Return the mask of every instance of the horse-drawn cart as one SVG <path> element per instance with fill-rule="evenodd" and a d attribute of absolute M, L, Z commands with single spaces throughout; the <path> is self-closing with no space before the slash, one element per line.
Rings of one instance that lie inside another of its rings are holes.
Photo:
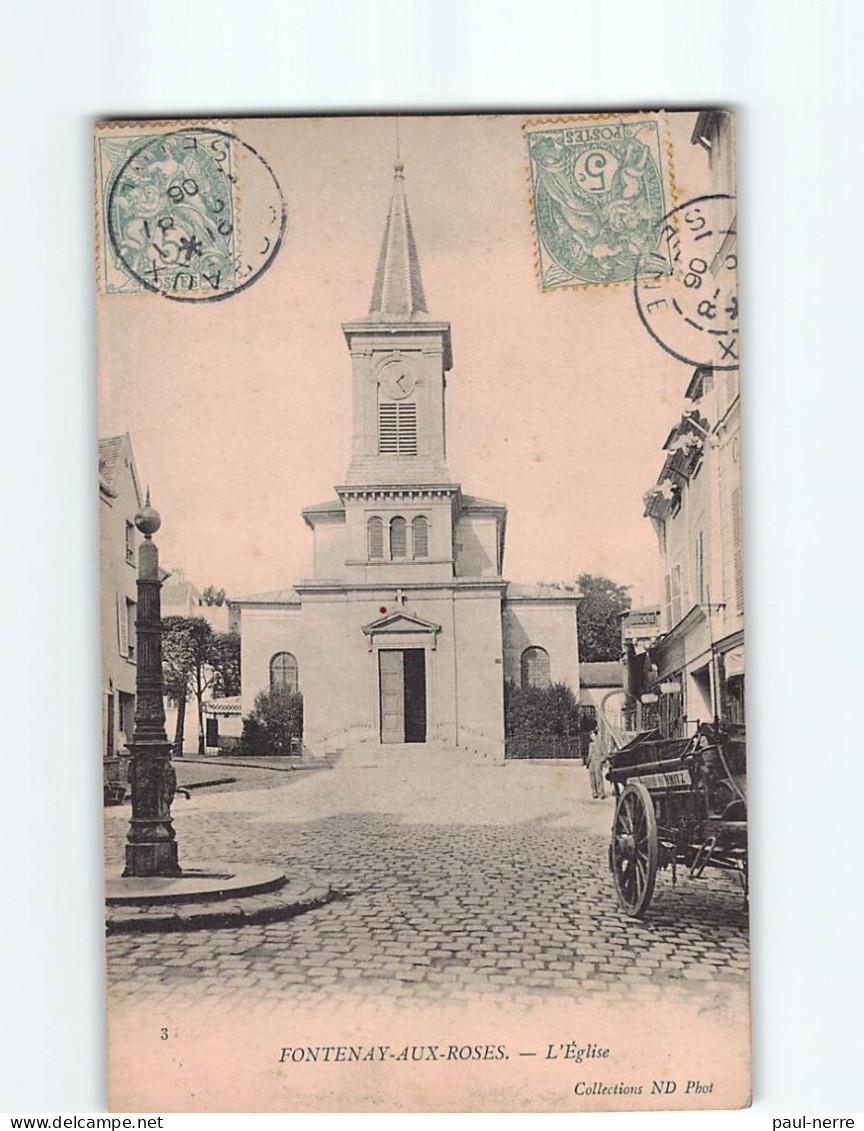
<path fill-rule="evenodd" d="M 607 779 L 612 782 L 617 800 L 609 856 L 621 906 L 630 915 L 639 917 L 645 914 L 652 898 L 658 869 L 670 867 L 674 883 L 679 865 L 687 867 L 692 878 L 699 878 L 709 866 L 737 873 L 746 898 L 747 888 L 747 835 L 745 727 L 702 724 L 691 738 L 663 739 L 658 731 L 642 732 L 611 755 Z"/>

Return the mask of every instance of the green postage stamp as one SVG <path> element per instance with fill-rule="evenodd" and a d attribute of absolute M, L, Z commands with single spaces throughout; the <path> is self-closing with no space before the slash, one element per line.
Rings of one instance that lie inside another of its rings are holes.
<path fill-rule="evenodd" d="M 107 294 L 150 292 L 178 302 L 210 302 L 231 297 L 256 282 L 268 269 L 280 250 L 288 216 L 280 184 L 266 158 L 235 132 L 211 124 L 118 122 L 99 124 L 96 140 L 96 186 L 99 217 L 97 270 L 102 291 Z M 242 226 L 239 212 L 243 198 Z"/>
<path fill-rule="evenodd" d="M 660 116 L 627 115 L 619 118 L 549 120 L 526 126 L 526 132 L 540 281 L 543 290 L 633 281 L 640 260 L 647 254 L 661 252 L 662 218 L 674 204 L 670 169 Z"/>
<path fill-rule="evenodd" d="M 106 293 L 160 290 L 167 285 L 177 291 L 229 288 L 234 283 L 234 201 L 231 138 L 222 132 L 189 128 L 156 135 L 104 136 L 97 138 L 97 162 L 104 231 L 100 265 Z"/>

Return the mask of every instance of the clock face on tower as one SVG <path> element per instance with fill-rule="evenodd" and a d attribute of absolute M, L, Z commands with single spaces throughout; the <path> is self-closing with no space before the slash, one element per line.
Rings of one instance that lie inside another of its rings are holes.
<path fill-rule="evenodd" d="M 398 400 L 408 397 L 414 390 L 416 382 L 411 367 L 400 358 L 386 363 L 381 369 L 379 375 L 379 383 L 382 393 L 391 399 Z"/>

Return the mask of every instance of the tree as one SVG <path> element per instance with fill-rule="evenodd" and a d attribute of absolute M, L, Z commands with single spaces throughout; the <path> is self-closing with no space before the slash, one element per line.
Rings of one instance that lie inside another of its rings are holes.
<path fill-rule="evenodd" d="M 178 712 L 174 743 L 175 756 L 182 756 L 185 730 L 186 702 L 194 695 L 197 706 L 199 756 L 205 754 L 205 738 L 203 705 L 206 692 L 212 688 L 219 697 L 240 694 L 240 637 L 236 634 L 214 632 L 209 622 L 202 618 L 173 616 L 163 619 L 163 670 L 166 694 L 177 703 Z"/>
<path fill-rule="evenodd" d="M 201 617 L 186 618 L 192 656 L 191 686 L 197 705 L 198 731 L 198 754 L 202 757 L 205 753 L 205 738 L 203 705 L 205 692 L 212 687 L 216 679 L 216 674 L 212 664 L 213 658 L 214 634 L 210 623 Z"/>
<path fill-rule="evenodd" d="M 584 573 L 578 577 L 578 584 L 583 596 L 578 608 L 578 636 L 580 659 L 585 662 L 619 660 L 622 649 L 621 642 L 620 615 L 631 607 L 632 602 L 628 592 L 628 587 L 619 585 L 607 578 Z"/>
<path fill-rule="evenodd" d="M 186 705 L 191 693 L 191 681 L 195 660 L 191 634 L 188 623 L 190 618 L 179 616 L 171 616 L 163 619 L 162 657 L 163 661 L 163 673 L 166 696 L 177 704 L 177 717 L 173 748 L 175 757 L 182 757 L 185 732 Z"/>
<path fill-rule="evenodd" d="M 210 606 L 221 606 L 225 603 L 226 597 L 226 592 L 224 588 L 218 589 L 209 584 L 202 592 L 202 600 L 205 605 Z"/>
<path fill-rule="evenodd" d="M 215 675 L 213 686 L 215 697 L 227 697 L 240 695 L 241 689 L 241 647 L 240 636 L 236 633 L 224 633 L 218 632 L 213 635 L 211 663 Z"/>
<path fill-rule="evenodd" d="M 255 700 L 253 710 L 243 721 L 242 747 L 245 753 L 287 755 L 292 753 L 296 742 L 302 741 L 303 725 L 303 698 L 301 693 L 292 691 L 285 687 L 276 687 L 272 691 L 259 693 Z"/>

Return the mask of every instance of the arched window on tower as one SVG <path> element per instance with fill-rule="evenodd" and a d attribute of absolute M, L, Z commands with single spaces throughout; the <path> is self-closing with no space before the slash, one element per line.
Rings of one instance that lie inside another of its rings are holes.
<path fill-rule="evenodd" d="M 382 517 L 374 516 L 368 520 L 367 527 L 367 535 L 368 557 L 371 559 L 384 559 L 384 523 Z"/>
<path fill-rule="evenodd" d="M 545 688 L 551 685 L 550 667 L 550 657 L 546 650 L 537 646 L 530 646 L 523 651 L 521 658 L 521 688 Z"/>
<path fill-rule="evenodd" d="M 299 688 L 298 667 L 296 657 L 288 652 L 280 652 L 273 655 L 270 662 L 270 686 L 271 692 L 276 690 L 283 689 L 293 692 L 297 692 Z"/>
<path fill-rule="evenodd" d="M 425 516 L 419 515 L 412 520 L 413 550 L 413 556 L 415 559 L 422 558 L 427 558 L 429 554 L 429 526 L 428 521 Z"/>
<path fill-rule="evenodd" d="M 391 559 L 401 559 L 407 557 L 407 524 L 405 519 L 399 515 L 390 520 L 390 555 Z"/>

